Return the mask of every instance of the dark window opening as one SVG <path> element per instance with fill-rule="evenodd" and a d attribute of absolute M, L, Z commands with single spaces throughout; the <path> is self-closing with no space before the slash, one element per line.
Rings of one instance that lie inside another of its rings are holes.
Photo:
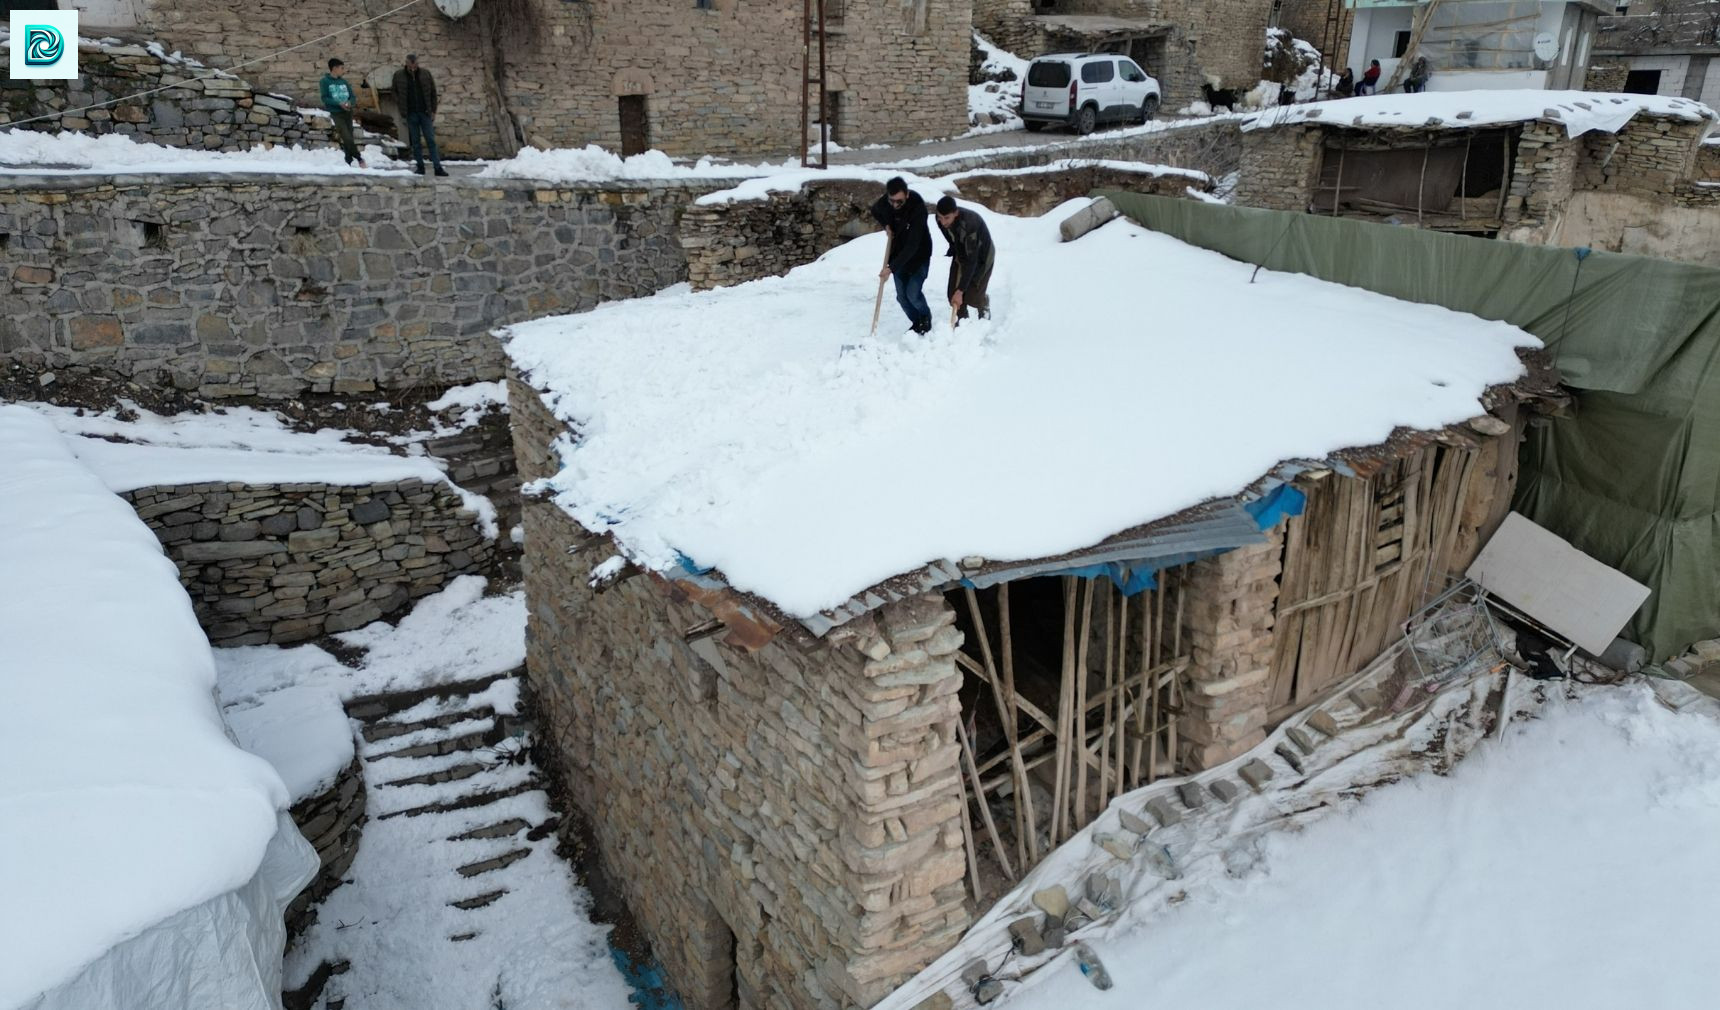
<path fill-rule="evenodd" d="M 1462 134 L 1436 135 L 1426 143 L 1389 147 L 1355 146 L 1357 138 L 1331 137 L 1324 146 L 1319 178 L 1311 205 L 1316 213 L 1338 214 L 1398 218 L 1441 229 L 1473 230 L 1500 217 L 1500 194 L 1508 182 L 1509 133 L 1496 130 Z"/>
<path fill-rule="evenodd" d="M 7 233 L 0 233 L 0 251 L 4 251 L 8 249 L 10 244 L 11 235 Z"/>
<path fill-rule="evenodd" d="M 140 247 L 148 249 L 166 249 L 167 245 L 165 228 L 163 224 L 156 222 L 134 221 L 133 224 L 137 234 Z"/>
<path fill-rule="evenodd" d="M 1404 56 L 1408 49 L 1412 32 L 1405 30 L 1395 32 L 1392 54 L 1392 58 L 1399 58 Z"/>
<path fill-rule="evenodd" d="M 694 8 L 705 10 L 715 10 L 715 0 L 695 0 Z"/>
<path fill-rule="evenodd" d="M 1629 70 L 1627 74 L 1625 84 L 1623 89 L 1624 93 L 1652 95 L 1659 94 L 1662 71 L 1658 70 Z"/>
<path fill-rule="evenodd" d="M 1071 75 L 1070 65 L 1054 61 L 1039 61 L 1031 64 L 1028 73 L 1028 85 L 1034 87 L 1060 88 L 1069 86 Z"/>
<path fill-rule="evenodd" d="M 642 153 L 650 149 L 650 130 L 646 95 L 629 95 L 619 97 L 619 110 L 621 141 L 621 153 L 624 157 Z"/>
<path fill-rule="evenodd" d="M 295 226 L 294 231 L 296 235 L 308 235 L 314 232 L 314 226 L 310 226 Z"/>
<path fill-rule="evenodd" d="M 822 122 L 831 143 L 842 143 L 842 104 L 843 93 L 836 91 L 826 91 Z"/>

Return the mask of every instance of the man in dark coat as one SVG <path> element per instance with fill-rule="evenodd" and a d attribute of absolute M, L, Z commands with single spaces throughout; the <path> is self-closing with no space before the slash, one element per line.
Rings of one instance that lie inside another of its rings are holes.
<path fill-rule="evenodd" d="M 416 54 L 409 54 L 403 67 L 393 74 L 392 89 L 399 112 L 407 127 L 408 139 L 415 162 L 415 172 L 424 174 L 425 168 L 421 142 L 427 147 L 436 176 L 448 176 L 440 162 L 433 121 L 438 108 L 438 96 L 433 78 L 429 71 L 418 66 Z"/>
<path fill-rule="evenodd" d="M 958 207 L 954 198 L 946 195 L 937 203 L 937 218 L 940 230 L 948 244 L 948 254 L 952 259 L 947 288 L 948 301 L 957 311 L 958 319 L 967 318 L 970 306 L 982 320 L 990 318 L 988 288 L 994 266 L 995 250 L 988 228 L 979 214 L 972 210 Z"/>
<path fill-rule="evenodd" d="M 889 257 L 879 276 L 894 278 L 897 301 L 910 320 L 912 331 L 918 334 L 929 333 L 933 317 L 922 290 L 929 271 L 931 247 L 927 208 L 922 198 L 911 191 L 902 177 L 893 177 L 886 183 L 886 194 L 872 205 L 871 214 L 890 234 Z"/>

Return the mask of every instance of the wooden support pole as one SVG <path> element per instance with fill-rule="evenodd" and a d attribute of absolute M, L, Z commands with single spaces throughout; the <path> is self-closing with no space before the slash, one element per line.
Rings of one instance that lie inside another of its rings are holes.
<path fill-rule="evenodd" d="M 1024 873 L 1039 861 L 1037 823 L 1031 784 L 1027 779 L 1015 714 L 1018 706 L 1018 696 L 1015 689 L 1013 650 L 1010 607 L 1010 586 L 1007 582 L 998 586 L 998 597 L 1002 672 L 1006 705 L 1012 714 L 1006 730 L 1012 761 L 1020 770 L 1016 806 L 1025 830 L 1018 833 L 1018 844 L 1025 843 L 1026 855 L 1021 858 Z"/>
<path fill-rule="evenodd" d="M 1027 819 L 1027 833 L 1032 834 L 1032 812 L 1030 788 L 1019 747 L 1018 712 L 1013 690 L 1013 668 L 1009 663 L 1009 683 L 1000 685 L 997 665 L 992 652 L 988 633 L 976 592 L 970 587 L 964 590 L 976 636 L 980 641 L 985 677 L 992 688 L 992 694 L 1005 735 L 1014 772 L 1016 777 L 1018 845 L 1022 845 L 1021 830 L 1024 811 Z M 1007 657 L 1012 645 L 1008 637 L 1008 624 L 1006 613 L 1002 625 L 1003 639 L 1001 643 Z M 1003 607 L 1008 606 L 1005 586 L 1000 588 L 999 598 Z M 1025 854 L 1017 852 L 1025 865 Z"/>
<path fill-rule="evenodd" d="M 1087 701 L 1089 674 L 1089 650 L 1091 638 L 1094 588 L 1096 580 L 1082 580 L 1083 594 L 1082 616 L 1078 641 L 1078 656 L 1075 669 L 1075 706 L 1072 713 L 1071 742 L 1079 751 L 1080 761 L 1075 770 L 1075 791 L 1072 805 L 1073 817 L 1068 826 L 1071 834 L 1088 823 L 1088 805 L 1087 778 L 1089 755 L 1086 743 Z"/>
<path fill-rule="evenodd" d="M 967 773 L 975 789 L 982 820 L 1006 877 L 1013 883 L 1017 878 L 1001 840 L 985 797 L 983 785 L 976 767 L 975 754 L 964 724 L 957 719 L 957 732 Z"/>
<path fill-rule="evenodd" d="M 1056 744 L 1051 839 L 1053 845 L 1060 844 L 1065 837 L 1066 817 L 1066 773 L 1068 766 L 1068 748 L 1072 734 L 1067 728 L 1073 721 L 1073 683 L 1074 679 L 1077 589 L 1075 577 L 1064 575 L 1064 626 Z"/>
<path fill-rule="evenodd" d="M 983 891 L 971 818 L 968 807 L 968 792 L 965 778 L 958 776 L 961 794 L 961 815 L 965 850 L 971 890 L 976 904 L 983 904 Z M 984 791 L 979 791 L 979 797 L 981 808 L 985 806 Z M 976 777 L 975 784 L 977 790 L 979 784 Z M 962 725 L 958 717 L 958 728 Z"/>

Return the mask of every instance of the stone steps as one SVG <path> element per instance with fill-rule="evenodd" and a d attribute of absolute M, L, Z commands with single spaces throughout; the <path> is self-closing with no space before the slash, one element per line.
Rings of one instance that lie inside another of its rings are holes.
<path fill-rule="evenodd" d="M 499 724 L 492 719 L 482 729 L 454 736 L 444 737 L 391 750 L 366 754 L 365 761 L 372 762 L 387 758 L 418 758 L 442 756 L 464 751 L 477 751 L 493 747 L 504 739 L 504 733 Z"/>
<path fill-rule="evenodd" d="M 445 728 L 466 721 L 481 719 L 495 719 L 496 713 L 490 705 L 481 705 L 475 708 L 454 710 L 429 718 L 403 722 L 384 720 L 366 723 L 361 726 L 361 734 L 366 743 L 377 743 L 419 731 Z"/>

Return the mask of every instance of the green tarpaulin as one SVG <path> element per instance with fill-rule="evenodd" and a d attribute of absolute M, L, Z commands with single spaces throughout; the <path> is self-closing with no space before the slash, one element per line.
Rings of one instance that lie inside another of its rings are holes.
<path fill-rule="evenodd" d="M 1635 256 L 1526 245 L 1313 215 L 1221 206 L 1188 200 L 1106 191 L 1119 210 L 1144 226 L 1232 258 L 1513 323 L 1543 339 L 1577 398 L 1576 415 L 1530 431 L 1522 453 L 1516 508 L 1593 556 L 1647 584 L 1654 591 L 1625 633 L 1660 660 L 1683 651 L 1693 641 L 1720 636 L 1720 269 Z M 1301 320 L 1314 328 L 1343 326 L 1344 319 Z"/>

